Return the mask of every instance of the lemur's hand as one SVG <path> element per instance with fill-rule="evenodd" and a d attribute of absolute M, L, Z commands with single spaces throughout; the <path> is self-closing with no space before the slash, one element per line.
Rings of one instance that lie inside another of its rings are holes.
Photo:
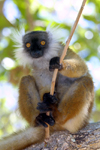
<path fill-rule="evenodd" d="M 49 70 L 52 71 L 55 69 L 61 70 L 62 69 L 62 65 L 60 63 L 60 57 L 53 57 L 50 61 L 49 66 Z"/>
<path fill-rule="evenodd" d="M 36 118 L 36 123 L 44 126 L 44 127 L 48 127 L 47 123 L 48 124 L 51 126 L 53 126 L 55 123 L 55 121 L 51 115 L 50 113 L 50 116 L 47 116 L 46 113 L 40 113 Z"/>
<path fill-rule="evenodd" d="M 54 95 L 50 95 L 50 93 L 45 93 L 43 97 L 43 102 L 39 102 L 37 108 L 40 112 L 40 113 L 36 118 L 36 122 L 39 124 L 44 125 L 42 126 L 47 127 L 47 123 L 46 125 L 47 122 L 50 126 L 53 126 L 55 122 L 55 121 L 50 113 L 50 116 L 48 116 L 47 117 L 46 112 L 51 111 L 52 111 L 52 106 L 55 104 L 57 104 L 57 100 L 58 101 L 56 97 L 55 98 L 55 93 Z"/>
<path fill-rule="evenodd" d="M 43 97 L 43 102 L 39 102 L 37 108 L 40 112 L 40 113 L 44 113 L 50 111 L 52 111 L 52 106 L 55 104 L 57 104 L 57 100 L 58 101 L 56 97 L 55 98 L 55 93 L 54 95 L 50 95 L 50 93 L 45 93 Z"/>

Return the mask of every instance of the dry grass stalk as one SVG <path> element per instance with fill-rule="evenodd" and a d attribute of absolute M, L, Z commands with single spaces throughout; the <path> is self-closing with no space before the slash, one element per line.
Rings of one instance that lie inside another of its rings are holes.
<path fill-rule="evenodd" d="M 83 0 L 82 5 L 80 9 L 77 17 L 73 26 L 70 34 L 65 46 L 62 54 L 60 58 L 60 62 L 61 64 L 67 52 L 68 47 L 72 37 L 75 31 L 76 27 L 78 23 L 83 10 L 86 2 L 88 0 Z M 57 77 L 58 69 L 55 69 L 54 72 L 51 85 L 50 94 L 53 95 L 54 93 L 56 79 Z M 45 142 L 47 143 L 49 139 L 49 124 L 47 128 L 45 128 Z M 51 113 L 47 112 L 47 116 L 48 115 Z"/>

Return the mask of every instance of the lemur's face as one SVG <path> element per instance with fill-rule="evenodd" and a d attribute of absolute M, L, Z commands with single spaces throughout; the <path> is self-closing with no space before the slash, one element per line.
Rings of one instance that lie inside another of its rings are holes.
<path fill-rule="evenodd" d="M 49 41 L 48 43 L 49 39 L 48 41 L 48 36 L 47 32 L 41 31 L 33 31 L 31 32 L 30 32 L 24 35 L 23 40 L 23 46 L 25 51 L 33 58 L 38 58 L 43 56 L 45 52 L 46 49 L 48 49 Z"/>
<path fill-rule="evenodd" d="M 58 56 L 63 49 L 62 48 L 61 44 L 59 43 L 62 36 L 60 31 L 60 34 L 57 29 L 49 29 L 49 28 L 45 31 L 32 31 L 27 33 L 26 34 L 24 30 L 18 31 L 15 30 L 13 33 L 13 37 L 12 38 L 15 43 L 15 47 L 18 49 L 15 49 L 15 56 L 23 66 L 30 65 L 36 64 L 41 66 L 41 65 L 45 67 L 50 60 L 52 58 Z"/>

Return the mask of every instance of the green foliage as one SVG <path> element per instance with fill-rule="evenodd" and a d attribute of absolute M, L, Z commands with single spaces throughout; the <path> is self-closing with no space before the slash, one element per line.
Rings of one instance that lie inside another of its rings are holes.
<path fill-rule="evenodd" d="M 100 89 L 96 91 L 96 106 L 98 111 L 100 111 Z"/>
<path fill-rule="evenodd" d="M 0 138 L 2 135 L 6 135 L 7 133 L 11 133 L 13 129 L 13 128 L 10 121 L 9 116 L 10 118 L 11 113 L 5 106 L 5 99 L 1 99 L 0 102 L 0 107 L 1 111 L 0 116 Z M 6 115 L 5 116 L 5 114 L 6 114 Z"/>
<path fill-rule="evenodd" d="M 13 43 L 10 38 L 11 37 L 12 29 L 15 28 L 20 29 L 21 26 L 24 26 L 26 31 L 31 30 L 45 30 L 48 25 L 48 24 L 52 23 L 52 25 L 56 26 L 60 25 L 61 28 L 65 31 L 66 35 L 67 38 L 69 34 L 72 26 L 75 20 L 74 19 L 72 23 L 67 22 L 67 17 L 66 15 L 65 20 L 57 20 L 57 13 L 55 9 L 54 8 L 55 3 L 56 4 L 57 0 L 55 0 L 55 2 L 52 7 L 46 7 L 43 2 L 41 4 L 39 0 L 27 0 L 23 1 L 17 0 L 12 0 L 16 7 L 19 15 L 13 18 L 13 21 L 10 21 L 10 20 L 6 18 L 4 7 L 6 1 L 8 0 L 4 0 L 0 1 L 0 81 L 5 82 L 9 82 L 13 85 L 17 87 L 20 79 L 23 75 L 28 75 L 30 71 L 27 67 L 26 69 L 18 66 L 18 64 L 14 57 L 13 47 Z M 86 56 L 83 58 L 87 61 L 88 61 L 94 56 L 99 59 L 100 55 L 100 1 L 98 0 L 88 0 L 87 5 L 90 6 L 91 4 L 94 6 L 94 10 L 91 14 L 87 14 L 89 13 L 83 15 L 84 20 L 90 26 L 86 27 L 85 28 L 83 23 L 83 27 L 79 22 L 79 24 L 74 34 L 73 39 L 74 39 L 72 45 L 70 45 L 76 52 L 80 52 L 84 50 L 88 52 Z M 11 117 L 11 111 L 5 107 L 5 99 L 0 99 L 0 128 L 0 136 L 3 134 L 10 133 L 13 129 L 14 131 L 14 127 L 11 126 L 16 122 L 16 118 L 14 122 L 13 122 L 8 118 Z M 96 90 L 96 104 L 97 110 L 99 110 L 100 112 L 100 86 L 97 92 Z M 7 59 L 4 58 L 10 58 L 8 59 L 14 63 L 11 67 L 10 62 L 6 65 L 5 63 Z M 62 19 L 63 17 L 65 12 L 59 12 L 62 13 Z M 92 36 L 94 37 L 90 38 L 90 34 L 94 35 Z M 12 115 L 13 117 L 12 121 L 13 119 L 14 121 L 14 115 Z M 88 37 L 87 39 L 86 37 L 86 33 Z M 74 3 L 73 5 L 72 9 L 74 7 Z M 9 65 L 9 67 L 6 66 Z"/>

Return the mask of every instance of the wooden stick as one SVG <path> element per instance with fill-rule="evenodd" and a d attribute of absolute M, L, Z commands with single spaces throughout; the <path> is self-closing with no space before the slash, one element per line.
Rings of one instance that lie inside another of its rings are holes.
<path fill-rule="evenodd" d="M 67 52 L 68 47 L 72 37 L 75 31 L 76 27 L 78 23 L 83 10 L 86 2 L 88 0 L 83 0 L 82 5 L 80 9 L 77 17 L 72 29 L 68 39 L 65 46 L 62 54 L 60 58 L 60 64 L 61 64 Z M 53 95 L 54 93 L 56 79 L 57 77 L 58 69 L 55 69 L 54 72 L 51 85 L 50 94 Z M 45 142 L 47 143 L 49 139 L 49 124 L 47 128 L 45 128 Z M 47 112 L 47 115 L 51 114 L 49 113 L 51 112 Z"/>

